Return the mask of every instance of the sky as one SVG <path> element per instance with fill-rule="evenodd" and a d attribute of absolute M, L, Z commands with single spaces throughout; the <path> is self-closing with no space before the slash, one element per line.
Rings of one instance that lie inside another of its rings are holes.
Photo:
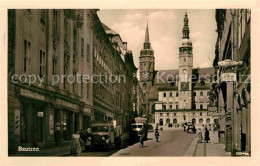
<path fill-rule="evenodd" d="M 217 38 L 215 15 L 215 10 L 212 9 L 208 10 L 197 10 L 199 9 L 185 10 L 178 9 L 172 10 L 151 10 L 131 9 L 127 10 L 115 9 L 113 10 L 109 9 L 105 9 L 98 12 L 101 21 L 120 35 L 123 41 L 128 43 L 128 49 L 133 52 L 135 66 L 139 68 L 139 60 L 140 52 L 143 47 L 145 36 L 145 31 L 148 20 L 150 41 L 154 51 L 155 61 L 155 70 L 165 70 L 178 69 L 178 65 L 179 47 L 182 36 L 183 21 L 186 10 L 187 12 L 189 20 L 190 38 L 193 44 L 193 67 L 195 68 L 212 67 L 212 62 L 215 56 L 215 45 Z"/>

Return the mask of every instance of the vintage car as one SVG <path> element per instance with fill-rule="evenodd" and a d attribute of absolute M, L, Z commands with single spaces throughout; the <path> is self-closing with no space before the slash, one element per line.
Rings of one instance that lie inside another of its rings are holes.
<path fill-rule="evenodd" d="M 91 149 L 94 149 L 100 147 L 104 148 L 108 150 L 109 150 L 113 147 L 120 148 L 121 144 L 121 129 L 122 131 L 121 126 L 115 126 L 111 123 L 96 123 L 91 126 L 91 130 L 92 134 L 91 139 Z"/>
<path fill-rule="evenodd" d="M 196 133 L 196 129 L 194 125 L 188 125 L 187 132 L 187 133 L 192 132 L 192 133 Z"/>

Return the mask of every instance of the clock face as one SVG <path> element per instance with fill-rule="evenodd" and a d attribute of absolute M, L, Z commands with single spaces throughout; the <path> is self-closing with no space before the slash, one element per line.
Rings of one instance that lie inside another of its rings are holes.
<path fill-rule="evenodd" d="M 185 75 L 188 73 L 186 69 L 184 69 L 183 72 Z"/>
<path fill-rule="evenodd" d="M 186 91 L 189 90 L 189 83 L 187 82 L 181 82 L 181 89 L 182 91 Z"/>

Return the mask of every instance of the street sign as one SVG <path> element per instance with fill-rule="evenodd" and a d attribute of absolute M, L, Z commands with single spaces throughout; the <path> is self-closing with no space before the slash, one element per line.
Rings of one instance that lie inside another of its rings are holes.
<path fill-rule="evenodd" d="M 236 73 L 222 73 L 221 76 L 221 82 L 236 82 L 237 81 L 236 77 Z"/>

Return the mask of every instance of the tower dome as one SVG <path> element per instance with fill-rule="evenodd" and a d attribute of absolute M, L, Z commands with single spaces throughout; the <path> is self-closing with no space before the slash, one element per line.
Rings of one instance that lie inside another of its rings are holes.
<path fill-rule="evenodd" d="M 179 47 L 192 47 L 192 41 L 189 39 L 185 38 L 181 40 Z"/>

